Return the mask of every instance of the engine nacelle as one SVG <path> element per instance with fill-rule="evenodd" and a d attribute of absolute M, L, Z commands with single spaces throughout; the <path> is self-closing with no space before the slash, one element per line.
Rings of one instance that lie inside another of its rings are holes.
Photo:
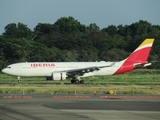
<path fill-rule="evenodd" d="M 46 80 L 65 80 L 67 77 L 66 72 L 57 73 L 59 72 L 55 73 L 53 73 L 52 76 L 48 77 L 46 77 Z"/>

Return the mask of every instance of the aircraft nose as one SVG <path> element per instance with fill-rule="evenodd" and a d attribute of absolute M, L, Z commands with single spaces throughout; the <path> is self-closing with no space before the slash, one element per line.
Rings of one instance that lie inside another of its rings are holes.
<path fill-rule="evenodd" d="M 5 68 L 1 70 L 3 71 L 1 72 L 6 73 L 6 68 Z"/>
<path fill-rule="evenodd" d="M 4 69 L 0 70 L 4 73 Z"/>

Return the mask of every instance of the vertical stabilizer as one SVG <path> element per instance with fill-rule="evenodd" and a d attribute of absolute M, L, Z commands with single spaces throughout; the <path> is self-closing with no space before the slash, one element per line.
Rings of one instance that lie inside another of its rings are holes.
<path fill-rule="evenodd" d="M 144 66 L 147 62 L 148 57 L 154 41 L 155 40 L 151 38 L 147 38 L 149 39 L 146 39 L 139 45 L 137 49 L 130 54 L 129 57 L 128 57 L 124 60 L 120 62 L 124 62 L 123 63 L 120 67 L 114 74 L 120 74 L 126 72 L 128 72 L 137 68 L 141 68 L 144 67 Z"/>

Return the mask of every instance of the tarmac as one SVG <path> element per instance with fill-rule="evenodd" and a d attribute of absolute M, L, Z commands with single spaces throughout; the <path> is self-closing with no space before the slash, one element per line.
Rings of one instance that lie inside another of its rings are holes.
<path fill-rule="evenodd" d="M 159 120 L 160 118 L 160 96 L 132 96 L 108 95 L 110 96 L 104 95 L 16 95 L 0 94 L 0 120 L 133 120 L 137 119 L 138 120 Z"/>

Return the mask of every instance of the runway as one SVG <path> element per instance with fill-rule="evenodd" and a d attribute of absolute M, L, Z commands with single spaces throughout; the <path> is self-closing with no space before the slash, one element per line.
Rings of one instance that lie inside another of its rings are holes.
<path fill-rule="evenodd" d="M 49 97 L 49 95 L 36 95 L 31 98 L 20 98 L 2 99 L 1 95 L 0 102 L 0 120 L 54 120 L 107 120 L 133 120 L 137 119 L 142 120 L 159 120 L 160 116 L 160 99 L 158 98 L 104 98 L 96 97 L 92 96 L 91 98 L 86 97 L 72 98 L 57 98 Z"/>

